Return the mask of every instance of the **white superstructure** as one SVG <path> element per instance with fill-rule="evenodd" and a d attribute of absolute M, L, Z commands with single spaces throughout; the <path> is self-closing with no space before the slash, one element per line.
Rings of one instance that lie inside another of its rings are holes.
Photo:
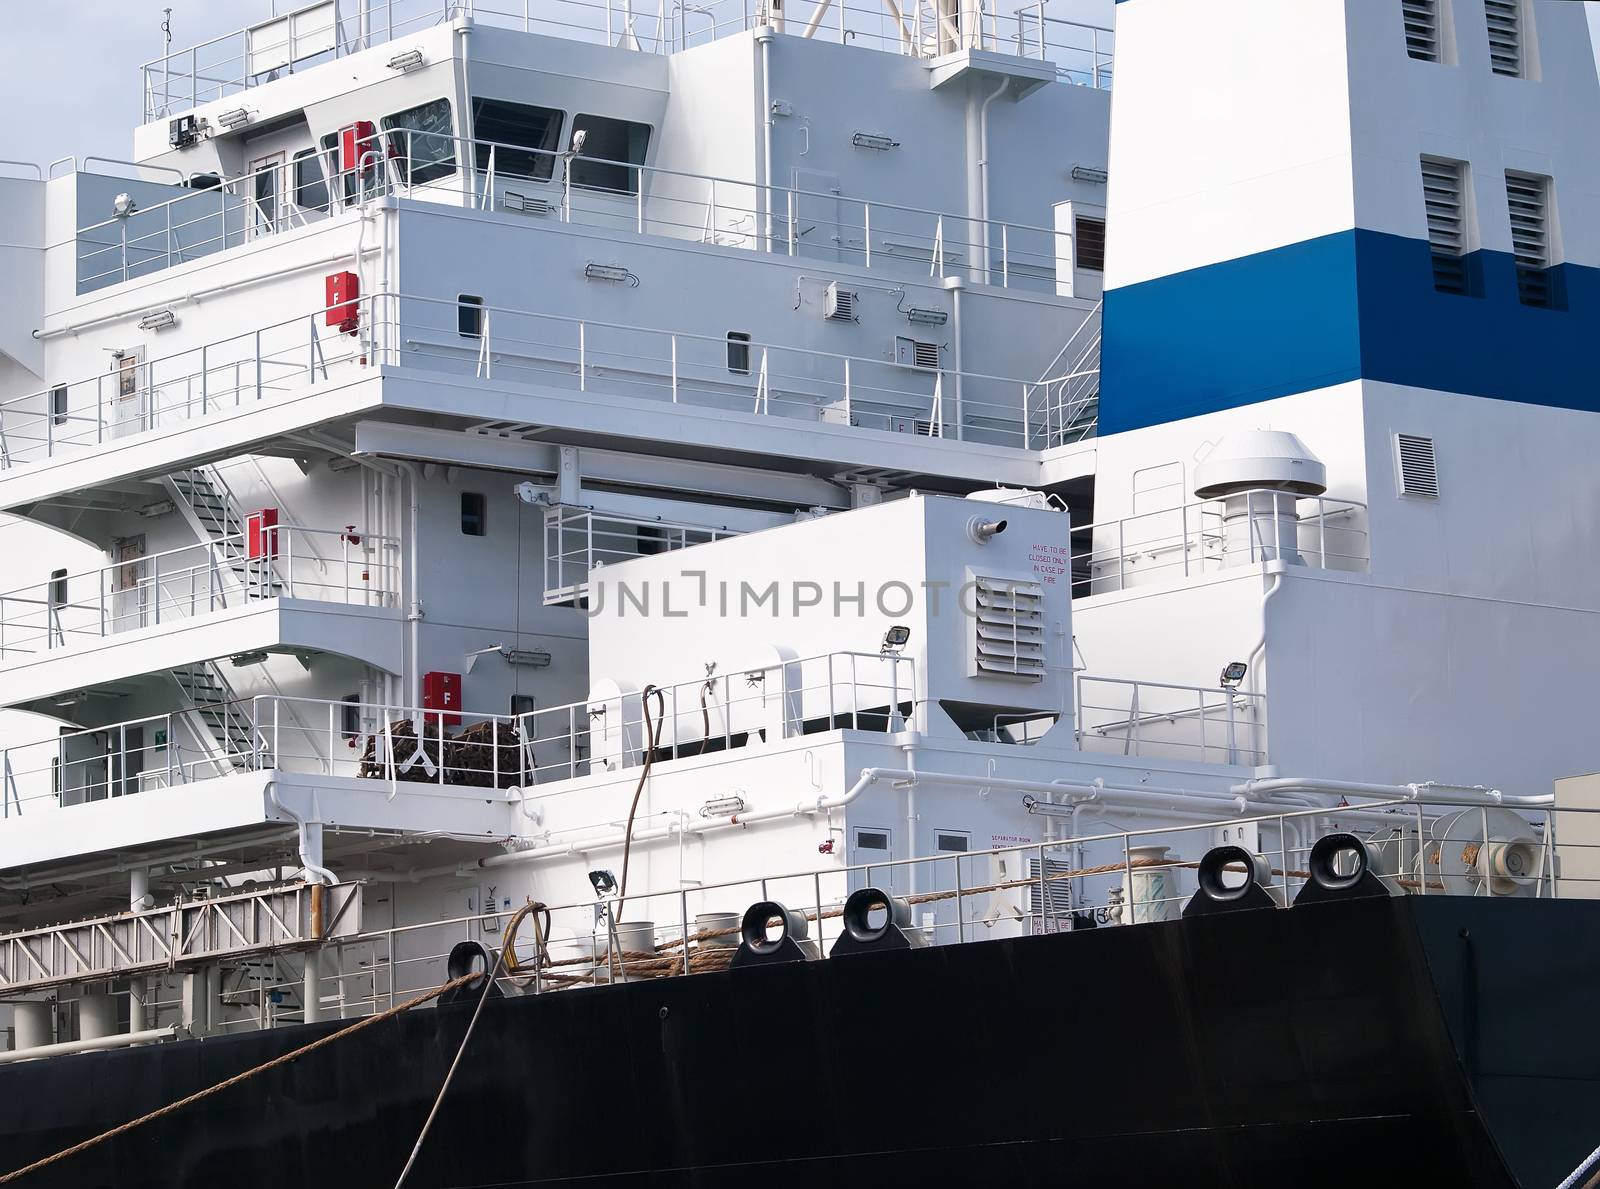
<path fill-rule="evenodd" d="M 1385 0 L 1125 0 L 1113 33 L 1045 11 L 948 3 L 667 7 L 360 4 L 325 0 L 144 67 L 146 108 L 130 162 L 82 161 L 0 178 L 8 286 L 0 301 L 0 507 L 101 550 L 100 566 L 0 584 L 0 699 L 60 721 L 37 742 L 6 749 L 0 841 L 0 995 L 17 1002 L 17 1048 L 175 1027 L 200 1032 L 357 1011 L 439 979 L 454 940 L 498 941 L 506 914 L 532 899 L 559 906 L 553 939 L 573 955 L 595 944 L 591 872 L 621 877 L 644 949 L 785 887 L 824 920 L 847 889 L 871 882 L 920 901 L 915 924 L 934 941 L 1174 912 L 1189 869 L 1154 891 L 1131 857 L 1241 841 L 1293 880 L 1315 826 L 1411 832 L 1382 852 L 1395 886 L 1536 895 L 1555 890 L 1551 782 L 1594 767 L 1584 692 L 1600 650 L 1590 537 L 1596 416 L 1577 362 L 1593 301 L 1593 166 L 1575 134 L 1600 114 L 1600 92 L 1579 6 L 1523 0 L 1511 43 L 1477 0 L 1406 3 L 1440 22 L 1431 36 Z M 1483 870 L 1417 866 L 1417 831 L 1482 840 Z M 182 947 L 148 920 L 185 911 Z"/>

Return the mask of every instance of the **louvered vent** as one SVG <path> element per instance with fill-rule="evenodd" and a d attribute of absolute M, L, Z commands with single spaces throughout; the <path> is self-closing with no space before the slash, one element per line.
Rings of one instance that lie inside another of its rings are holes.
<path fill-rule="evenodd" d="M 1080 216 L 1074 220 L 1075 243 L 1074 248 L 1076 268 L 1088 271 L 1104 271 L 1105 251 L 1105 220 Z"/>
<path fill-rule="evenodd" d="M 1431 250 L 1435 288 L 1441 291 L 1462 294 L 1469 292 L 1465 263 L 1466 239 L 1464 200 L 1465 166 L 1460 162 L 1423 157 L 1421 167 L 1429 242 Z"/>
<path fill-rule="evenodd" d="M 912 339 L 901 336 L 896 338 L 896 362 L 903 366 L 929 370 L 938 370 L 941 365 L 941 349 L 938 343 Z"/>
<path fill-rule="evenodd" d="M 976 626 L 975 667 L 977 674 L 1040 681 L 1045 677 L 1043 593 L 1040 583 L 1027 580 L 976 577 L 975 582 Z"/>
<path fill-rule="evenodd" d="M 1407 496 L 1436 499 L 1439 495 L 1439 488 L 1434 441 L 1431 437 L 1401 433 L 1396 435 L 1396 445 L 1400 482 L 1400 494 Z"/>
<path fill-rule="evenodd" d="M 1063 878 L 1075 868 L 1069 860 L 1047 858 L 1043 860 L 1043 879 L 1040 878 L 1040 859 L 1032 855 L 1028 859 L 1029 888 L 1028 895 L 1028 911 L 1036 917 L 1046 917 L 1044 932 L 1054 932 L 1068 928 L 1072 913 L 1070 880 Z"/>
<path fill-rule="evenodd" d="M 1549 270 L 1551 262 L 1548 216 L 1549 180 L 1543 177 L 1507 171 L 1506 182 L 1514 258 L 1521 302 L 1528 305 L 1545 306 L 1550 305 L 1550 285 Z"/>
<path fill-rule="evenodd" d="M 825 317 L 830 320 L 855 322 L 859 320 L 858 307 L 859 295 L 854 291 L 842 288 L 836 281 L 828 285 L 826 294 Z"/>
<path fill-rule="evenodd" d="M 502 195 L 502 210 L 546 217 L 554 209 L 553 204 L 542 198 L 534 197 L 507 190 Z"/>
<path fill-rule="evenodd" d="M 1439 0 L 1402 0 L 1402 11 L 1408 55 L 1414 59 L 1433 62 L 1441 61 L 1439 17 Z"/>
<path fill-rule="evenodd" d="M 1519 78 L 1523 74 L 1522 45 L 1521 0 L 1485 0 L 1485 8 L 1492 70 L 1496 73 Z"/>

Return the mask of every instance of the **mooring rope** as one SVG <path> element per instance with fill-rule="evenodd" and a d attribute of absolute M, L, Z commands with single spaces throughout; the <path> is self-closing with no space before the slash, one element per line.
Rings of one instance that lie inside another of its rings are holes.
<path fill-rule="evenodd" d="M 362 1018 L 351 1025 L 222 1081 L 13 1171 L 0 1176 L 0 1184 L 12 1183 L 29 1174 L 88 1150 L 148 1123 L 155 1121 L 258 1075 L 279 1067 L 375 1024 L 435 999 L 453 989 L 484 977 L 481 973 L 469 973 L 375 1015 Z"/>

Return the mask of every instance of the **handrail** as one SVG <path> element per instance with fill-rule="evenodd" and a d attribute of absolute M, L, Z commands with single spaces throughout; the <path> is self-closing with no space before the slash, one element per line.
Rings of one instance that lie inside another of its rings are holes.
<path fill-rule="evenodd" d="M 955 212 L 574 153 L 401 126 L 380 130 L 382 179 L 375 177 L 371 164 L 339 169 L 331 152 L 318 146 L 328 204 L 306 209 L 324 216 L 388 192 L 480 210 L 504 203 L 505 184 L 536 186 L 549 197 L 562 222 L 575 222 L 575 197 L 585 193 L 628 203 L 636 232 L 796 256 L 810 252 L 805 233 L 825 224 L 832 229 L 827 250 L 871 268 L 889 263 L 920 269 L 925 258 L 932 276 L 958 275 L 1007 288 L 1043 285 L 1052 290 L 1062 244 L 1071 236 L 1052 227 L 1014 220 L 982 219 Z M 217 186 L 180 193 L 125 216 L 108 218 L 79 227 L 79 289 L 121 282 L 279 232 L 307 223 L 306 212 L 293 203 L 294 187 L 281 186 L 280 213 L 241 220 L 240 213 L 253 205 L 253 181 L 288 168 L 275 164 L 253 172 L 221 178 Z M 633 179 L 631 189 L 618 191 L 571 181 L 573 163 L 614 167 Z M 548 167 L 525 174 L 509 173 L 499 164 L 502 152 L 539 160 Z M 779 212 L 787 233 L 770 237 L 756 227 L 763 209 Z M 448 155 L 418 159 L 416 138 L 439 142 Z M 613 227 L 620 212 L 609 205 L 583 214 Z M 663 192 L 662 180 L 692 183 L 693 193 Z M 449 173 L 414 181 L 423 167 L 449 168 Z M 111 265 L 84 274 L 83 263 L 109 257 Z M 733 214 L 750 221 L 750 230 L 738 230 L 729 220 Z M 919 229 L 905 229 L 902 216 L 926 224 Z M 211 233 L 199 240 L 186 233 L 196 226 Z M 838 211 L 830 220 L 812 209 Z M 796 229 L 803 210 L 806 231 Z M 739 205 L 745 193 L 752 205 Z"/>
<path fill-rule="evenodd" d="M 80 637 L 101 639 L 138 628 L 161 625 L 163 618 L 190 620 L 244 603 L 281 596 L 352 605 L 389 605 L 397 591 L 397 565 L 386 556 L 395 539 L 338 529 L 320 529 L 290 524 L 268 527 L 255 555 L 250 553 L 243 531 L 38 582 L 0 594 L 0 662 L 14 655 L 31 656 L 68 647 Z M 327 562 L 316 552 L 306 557 L 307 543 L 319 536 L 339 538 L 343 548 L 336 573 L 327 575 Z M 73 597 L 87 585 L 90 594 Z"/>
<path fill-rule="evenodd" d="M 34 162 L 8 159 L 0 159 L 0 167 L 16 167 L 33 170 L 34 180 L 44 180 L 44 172 L 40 165 Z"/>
<path fill-rule="evenodd" d="M 1114 32 L 1109 28 L 1044 15 L 1044 1 L 1004 14 L 979 0 L 972 29 L 954 30 L 925 4 L 912 4 L 903 15 L 898 7 L 811 0 L 809 13 L 796 3 L 785 10 L 725 0 L 691 6 L 666 0 L 635 5 L 619 0 L 563 0 L 539 7 L 525 0 L 418 0 L 371 0 L 361 17 L 347 15 L 297 46 L 294 35 L 266 45 L 249 37 L 262 21 L 157 57 L 141 65 L 145 120 L 247 91 L 281 72 L 336 60 L 457 18 L 495 27 L 520 29 L 637 52 L 667 54 L 766 25 L 804 37 L 916 57 L 931 57 L 963 46 L 1057 61 L 1057 75 L 1064 81 L 1103 89 L 1109 86 Z M 690 17 L 700 24 L 690 32 Z"/>
<path fill-rule="evenodd" d="M 903 366 L 891 361 L 768 342 L 750 342 L 750 373 L 676 365 L 667 347 L 697 346 L 709 359 L 726 353 L 724 337 L 487 305 L 483 334 L 468 341 L 455 332 L 456 302 L 443 298 L 380 293 L 358 299 L 362 332 L 354 337 L 326 325 L 322 308 L 138 364 L 131 422 L 115 392 L 116 374 L 107 372 L 0 401 L 0 470 L 66 451 L 94 449 L 126 432 L 153 432 L 307 385 L 330 381 L 343 368 L 369 369 L 380 365 L 417 366 L 420 360 L 460 357 L 464 368 L 487 356 L 508 370 L 532 366 L 541 382 L 577 383 L 581 391 L 601 380 L 675 403 L 688 393 L 736 408 L 764 415 L 821 417 L 818 401 L 825 398 L 841 423 L 881 420 L 886 430 L 897 416 L 926 421 L 925 435 L 987 440 L 1027 447 L 1040 429 L 1041 411 L 1028 407 L 1029 381 L 981 372 Z M 418 340 L 415 332 L 443 329 L 406 322 L 406 312 L 419 306 L 450 310 L 448 341 Z M 571 342 L 516 339 L 517 318 L 564 331 Z M 600 364 L 604 345 L 592 341 L 596 331 L 615 335 L 628 346 Z M 659 355 L 640 355 L 637 337 L 650 335 L 661 343 Z M 780 375 L 784 359 L 805 360 L 805 368 Z M 628 368 L 606 370 L 614 360 L 627 361 Z"/>

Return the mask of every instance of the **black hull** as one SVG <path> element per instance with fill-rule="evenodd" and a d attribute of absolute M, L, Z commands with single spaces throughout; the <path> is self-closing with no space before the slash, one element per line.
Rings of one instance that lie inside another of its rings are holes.
<path fill-rule="evenodd" d="M 490 1002 L 409 1186 L 864 1186 L 929 1185 L 1554 1186 L 1600 1139 L 1600 902 L 1496 901 L 1436 897 L 1368 900 L 783 965 Z M 471 1007 L 413 1011 L 24 1180 L 26 1186 L 392 1186 L 465 1029 Z M 0 1067 L 0 1164 L 12 1169 L 341 1027 L 332 1023 Z"/>

